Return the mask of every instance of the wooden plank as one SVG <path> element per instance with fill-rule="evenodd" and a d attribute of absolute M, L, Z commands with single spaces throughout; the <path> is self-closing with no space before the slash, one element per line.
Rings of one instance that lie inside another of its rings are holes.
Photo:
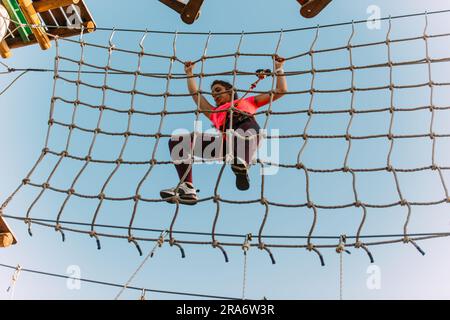
<path fill-rule="evenodd" d="M 32 34 L 31 28 L 27 26 L 22 26 L 28 23 L 18 4 L 16 0 L 2 0 L 3 4 L 11 18 L 13 23 L 17 29 L 17 33 L 14 33 L 14 36 L 20 36 L 24 42 L 29 42 Z M 15 29 L 10 24 L 10 30 Z"/>
<path fill-rule="evenodd" d="M 49 33 L 55 35 L 59 36 L 61 38 L 66 38 L 80 35 L 80 31 L 81 30 L 77 29 L 61 28 L 63 29 L 49 29 Z M 35 44 L 38 42 L 34 39 L 29 43 L 23 43 L 20 38 L 16 38 L 14 39 L 8 39 L 8 46 L 12 49 L 20 48 L 23 47 L 28 46 L 31 44 Z M 95 29 L 95 24 L 92 23 L 94 22 L 85 22 L 87 23 L 83 23 L 87 32 L 93 32 Z M 52 37 L 51 40 L 55 40 Z"/>
<path fill-rule="evenodd" d="M 31 0 L 17 0 L 27 20 L 30 25 L 41 25 L 40 20 L 34 8 Z M 43 28 L 36 27 L 31 29 L 36 38 L 42 50 L 48 50 L 51 46 L 50 41 Z"/>
<path fill-rule="evenodd" d="M 67 28 L 67 20 L 59 9 L 55 9 L 51 11 L 60 25 L 64 27 L 60 29 L 56 28 L 49 28 L 47 31 L 48 34 L 56 35 L 62 38 L 70 37 L 79 35 L 80 31 L 79 27 L 71 29 L 72 28 Z M 80 0 L 76 5 L 80 11 L 79 13 L 83 21 L 83 23 L 86 32 L 94 32 L 96 28 L 96 25 L 92 16 L 83 0 Z M 23 42 L 16 31 L 14 34 L 15 38 L 9 37 L 5 40 L 10 49 L 14 49 L 36 44 L 38 41 L 33 33 L 30 37 L 30 42 Z M 44 23 L 50 26 L 55 26 L 55 22 L 48 11 L 40 13 L 40 14 Z M 74 12 L 68 14 L 68 7 L 62 9 L 70 19 L 70 15 L 75 14 Z M 34 1 L 32 6 L 42 1 Z M 50 41 L 54 40 L 51 37 L 46 35 Z M 43 28 L 39 28 L 39 30 L 45 31 Z"/>
<path fill-rule="evenodd" d="M 61 7 L 65 7 L 69 6 L 73 4 L 77 5 L 80 1 L 81 0 L 39 0 L 41 1 L 37 1 L 33 2 L 33 5 L 37 13 L 45 12 L 50 10 L 57 9 Z"/>

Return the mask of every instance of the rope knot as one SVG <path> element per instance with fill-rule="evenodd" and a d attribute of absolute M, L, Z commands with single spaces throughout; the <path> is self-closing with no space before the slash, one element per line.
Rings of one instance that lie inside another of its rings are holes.
<path fill-rule="evenodd" d="M 345 166 L 342 168 L 343 172 L 348 173 L 350 170 L 351 169 L 347 166 Z"/>
<path fill-rule="evenodd" d="M 100 200 L 104 200 L 105 198 L 105 194 L 103 193 L 101 193 L 96 197 Z"/>
<path fill-rule="evenodd" d="M 258 249 L 263 250 L 267 247 L 266 246 L 265 243 L 261 242 L 259 242 L 258 247 Z"/>
<path fill-rule="evenodd" d="M 315 246 L 311 243 L 307 244 L 306 250 L 307 249 L 309 251 L 313 251 L 313 250 Z"/>
<path fill-rule="evenodd" d="M 135 201 L 136 202 L 140 200 L 141 200 L 141 195 L 137 194 L 133 197 L 134 202 Z"/>
<path fill-rule="evenodd" d="M 162 247 L 165 241 L 165 238 L 163 234 L 158 238 L 157 243 L 158 247 Z M 171 238 L 173 239 L 170 239 L 170 244 L 172 247 L 175 243 L 175 239 Z"/>
<path fill-rule="evenodd" d="M 75 193 L 75 189 L 72 188 L 70 189 L 66 192 L 70 195 L 76 194 Z"/>
<path fill-rule="evenodd" d="M 26 178 L 22 180 L 23 185 L 28 185 L 26 184 L 30 183 L 30 179 Z"/>
<path fill-rule="evenodd" d="M 212 243 L 212 247 L 215 248 L 216 248 L 220 245 L 219 242 L 220 241 L 214 240 Z"/>
<path fill-rule="evenodd" d="M 43 154 L 47 154 L 50 150 L 49 148 L 44 148 L 42 151 Z"/>
<path fill-rule="evenodd" d="M 361 201 L 357 200 L 355 203 L 355 206 L 358 208 L 362 206 L 362 205 Z"/>
<path fill-rule="evenodd" d="M 402 198 L 400 202 L 401 206 L 404 206 L 408 204 L 407 200 L 403 199 Z"/>
<path fill-rule="evenodd" d="M 300 169 L 298 170 L 303 169 L 305 168 L 303 163 L 297 163 L 296 165 L 296 169 Z"/>
<path fill-rule="evenodd" d="M 264 197 L 260 199 L 260 203 L 263 205 L 268 205 L 268 200 Z"/>
<path fill-rule="evenodd" d="M 314 207 L 314 203 L 310 201 L 307 202 L 307 207 L 309 208 L 313 208 Z"/>

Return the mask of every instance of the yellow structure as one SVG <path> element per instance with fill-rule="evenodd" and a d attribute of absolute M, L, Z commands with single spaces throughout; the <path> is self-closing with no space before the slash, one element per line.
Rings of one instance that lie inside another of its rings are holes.
<path fill-rule="evenodd" d="M 83 0 L 0 0 L 9 12 L 11 22 L 9 26 L 9 31 L 5 38 L 0 44 L 0 54 L 3 58 L 7 58 L 11 56 L 11 49 L 32 45 L 37 43 L 43 50 L 48 50 L 51 46 L 52 35 L 64 38 L 79 35 L 83 26 L 87 33 L 95 31 L 96 26 L 92 16 Z"/>

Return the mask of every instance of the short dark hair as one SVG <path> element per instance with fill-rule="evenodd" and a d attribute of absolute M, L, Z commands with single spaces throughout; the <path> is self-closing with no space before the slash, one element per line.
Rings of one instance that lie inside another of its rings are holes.
<path fill-rule="evenodd" d="M 226 88 L 225 89 L 229 90 L 233 89 L 233 85 L 226 81 L 220 80 L 214 80 L 211 85 L 211 89 L 212 89 L 214 85 L 221 85 Z M 238 94 L 235 90 L 234 92 L 234 100 L 238 100 L 239 98 Z"/>

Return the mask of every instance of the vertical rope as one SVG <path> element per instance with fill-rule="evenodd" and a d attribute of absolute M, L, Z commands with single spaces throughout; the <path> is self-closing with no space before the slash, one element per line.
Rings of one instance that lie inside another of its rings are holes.
<path fill-rule="evenodd" d="M 213 248 L 217 248 L 221 250 L 224 255 L 226 263 L 228 259 L 226 252 L 220 244 L 216 237 L 216 229 L 218 221 L 220 214 L 220 200 L 219 187 L 221 179 L 229 157 L 229 151 L 232 152 L 233 142 L 232 128 L 233 114 L 233 109 L 234 108 L 230 107 L 230 126 L 227 131 L 226 138 L 227 136 L 227 144 L 226 155 L 224 155 L 224 161 L 218 176 L 214 190 L 214 200 L 213 200 L 216 204 L 216 212 L 213 223 L 212 228 L 212 244 Z M 240 50 L 243 40 L 244 34 L 242 31 L 239 41 L 234 57 L 233 79 L 231 93 L 231 102 L 230 106 L 234 106 L 234 98 L 237 70 L 238 59 L 240 55 Z M 223 138 L 220 143 L 224 143 Z M 221 150 L 223 150 L 223 145 L 221 145 Z"/>
<path fill-rule="evenodd" d="M 160 236 L 159 240 L 157 242 L 153 248 L 133 273 L 123 287 L 116 296 L 114 300 L 118 300 L 124 291 L 131 283 L 147 262 L 149 259 L 153 257 L 157 249 L 157 248 L 162 247 L 163 244 L 168 233 L 168 231 L 164 231 Z M 144 293 L 144 299 L 145 297 L 145 291 Z"/>
<path fill-rule="evenodd" d="M 249 233 L 246 237 L 246 238 L 242 247 L 244 256 L 243 276 L 242 296 L 242 300 L 245 300 L 246 298 L 246 294 L 247 276 L 247 268 L 248 258 L 247 254 L 251 247 L 250 242 L 252 239 L 252 235 L 250 234 Z"/>
<path fill-rule="evenodd" d="M 340 264 L 340 287 L 339 285 L 340 291 L 340 300 L 343 300 L 343 252 L 342 250 L 339 254 Z"/>

